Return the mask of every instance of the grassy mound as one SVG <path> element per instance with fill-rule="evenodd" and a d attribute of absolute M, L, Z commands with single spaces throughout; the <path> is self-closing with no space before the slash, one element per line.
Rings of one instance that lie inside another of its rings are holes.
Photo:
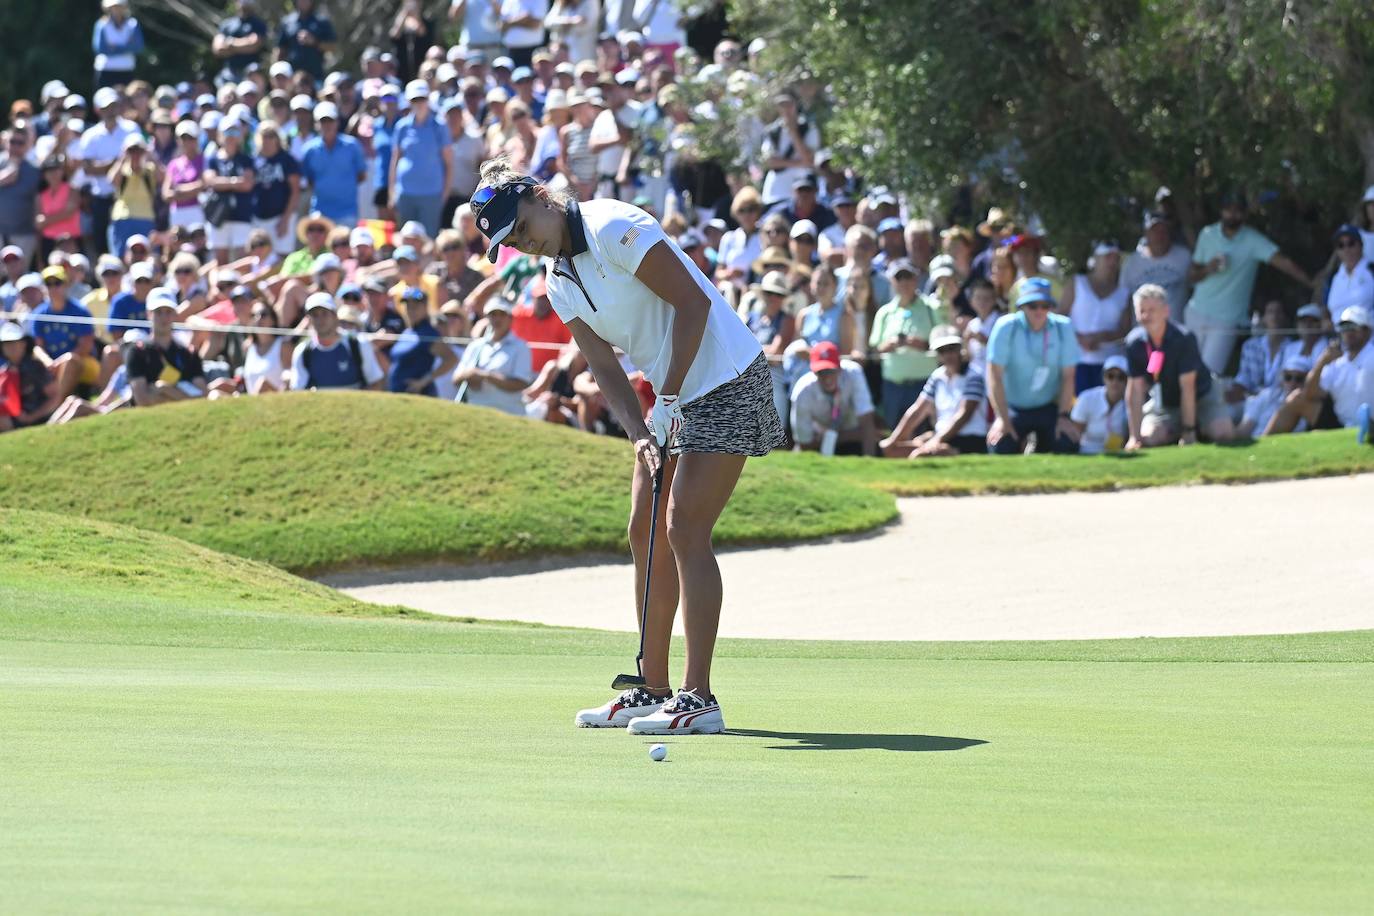
<path fill-rule="evenodd" d="M 625 879 L 592 884 L 627 838 L 660 826 L 708 882 L 671 882 L 654 890 L 654 904 L 671 912 L 907 912 L 915 910 L 1153 910 L 1353 912 L 1370 900 L 1371 806 L 1351 789 L 1367 780 L 1367 690 L 1374 667 L 1374 634 L 1052 643 L 926 644 L 722 641 L 714 673 L 732 735 L 668 740 L 668 762 L 650 763 L 644 740 L 570 728 L 571 711 L 606 699 L 606 684 L 635 650 L 629 634 L 439 620 L 403 620 L 282 574 L 157 535 L 26 512 L 0 511 L 7 567 L 0 581 L 0 794 L 0 894 L 12 912 L 193 909 L 250 911 L 427 910 L 439 899 L 465 911 L 605 912 L 643 906 L 643 886 Z M 700 800 L 653 816 L 650 803 L 681 796 L 683 784 L 699 787 Z"/>
<path fill-rule="evenodd" d="M 0 437 L 0 505 L 103 519 L 145 528 L 297 572 L 315 572 L 362 563 L 389 564 L 434 560 L 506 559 L 537 554 L 618 549 L 624 545 L 632 451 L 623 440 L 592 436 L 427 398 L 331 392 L 179 404 L 153 410 L 133 410 L 67 427 L 41 428 Z M 720 542 L 776 541 L 866 530 L 895 516 L 891 496 L 818 473 L 798 471 L 781 463 L 753 462 L 717 530 Z"/>

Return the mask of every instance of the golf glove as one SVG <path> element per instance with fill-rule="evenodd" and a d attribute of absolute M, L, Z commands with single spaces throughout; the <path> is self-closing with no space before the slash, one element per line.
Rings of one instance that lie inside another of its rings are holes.
<path fill-rule="evenodd" d="M 665 447 L 681 433 L 685 422 L 678 396 L 659 394 L 656 399 L 650 418 L 650 426 L 660 447 Z"/>

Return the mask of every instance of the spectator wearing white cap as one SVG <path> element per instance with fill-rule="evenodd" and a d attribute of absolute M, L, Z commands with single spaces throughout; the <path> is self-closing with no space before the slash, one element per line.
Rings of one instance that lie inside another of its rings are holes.
<path fill-rule="evenodd" d="M 1122 341 L 1131 328 L 1133 316 L 1126 287 L 1121 280 L 1121 251 L 1115 241 L 1098 241 L 1094 245 L 1086 273 L 1076 274 L 1066 287 L 1060 305 L 1061 312 L 1068 315 L 1079 346 L 1080 356 L 1075 372 L 1074 394 L 1102 385 L 1102 368 L 1107 358 L 1124 352 Z"/>
<path fill-rule="evenodd" d="M 1301 391 L 1312 368 L 1312 359 L 1291 353 L 1283 362 L 1275 383 L 1246 399 L 1241 420 L 1237 426 L 1237 437 L 1243 439 L 1265 434 L 1270 421 L 1287 399 Z M 1307 429 L 1306 420 L 1299 418 L 1292 432 L 1301 432 Z"/>
<path fill-rule="evenodd" d="M 547 93 L 544 100 L 543 113 L 537 139 L 530 160 L 530 167 L 532 175 L 541 181 L 548 182 L 557 172 L 560 153 L 560 130 L 571 121 L 571 112 L 568 105 L 566 92 L 555 87 Z"/>
<path fill-rule="evenodd" d="M 1129 296 L 1146 283 L 1162 286 L 1168 294 L 1172 314 L 1182 315 L 1188 300 L 1189 283 L 1188 279 L 1192 256 L 1187 246 L 1174 238 L 1169 218 L 1164 212 L 1156 210 L 1148 213 L 1144 218 L 1144 233 L 1133 252 L 1125 259 L 1122 269 L 1122 280 Z"/>
<path fill-rule="evenodd" d="M 887 427 L 892 430 L 918 398 L 939 361 L 930 342 L 933 330 L 950 319 L 948 313 L 934 302 L 920 295 L 916 268 L 907 258 L 892 261 L 887 273 L 895 295 L 877 310 L 868 340 L 869 347 L 880 355 L 882 388 L 880 404 Z"/>
<path fill-rule="evenodd" d="M 972 370 L 965 356 L 962 338 L 953 326 L 943 325 L 931 331 L 931 349 L 940 363 L 931 373 L 916 401 L 903 414 L 890 436 L 879 443 L 885 457 L 944 457 L 962 454 L 986 454 L 987 414 L 986 394 L 982 375 Z M 916 431 L 929 421 L 934 428 L 917 436 Z"/>
<path fill-rule="evenodd" d="M 90 208 L 92 241 L 97 253 L 104 253 L 107 245 L 107 234 L 114 201 L 114 190 L 109 177 L 109 172 L 124 149 L 124 143 L 129 136 L 140 134 L 137 125 L 121 116 L 121 101 L 119 93 L 114 89 L 105 86 L 95 93 L 93 100 L 98 122 L 84 131 L 78 149 L 79 162 L 71 163 L 86 174 Z"/>
<path fill-rule="evenodd" d="M 1080 392 L 1070 413 L 1070 420 L 1080 429 L 1079 454 L 1096 455 L 1108 451 L 1118 451 L 1122 449 L 1129 435 L 1128 409 L 1125 396 L 1128 382 L 1128 364 L 1124 355 L 1114 354 L 1105 358 L 1102 368 L 1103 383 Z"/>
<path fill-rule="evenodd" d="M 1371 332 L 1374 322 L 1369 311 L 1359 306 L 1351 306 L 1341 314 L 1338 325 L 1339 342 L 1334 342 L 1319 355 L 1301 390 L 1291 393 L 1271 419 L 1265 435 L 1292 432 L 1300 419 L 1313 429 L 1353 427 L 1359 422 L 1362 409 L 1367 411 L 1374 402 L 1374 345 L 1371 341 Z"/>
<path fill-rule="evenodd" d="M 208 192 L 204 202 L 206 221 L 209 226 L 209 243 L 218 262 L 224 264 L 246 252 L 248 236 L 252 228 L 253 210 L 253 194 L 256 177 L 253 161 L 243 150 L 247 125 L 235 118 L 227 118 L 221 123 L 218 148 L 207 160 L 204 181 Z"/>
<path fill-rule="evenodd" d="M 315 101 L 308 94 L 298 93 L 290 98 L 288 106 L 292 122 L 286 126 L 286 136 L 289 142 L 289 152 L 300 162 L 307 144 L 317 136 L 317 132 L 314 116 Z M 291 66 L 284 62 L 279 62 L 275 66 Z"/>
<path fill-rule="evenodd" d="M 211 44 L 211 52 L 216 59 L 224 62 L 219 75 L 220 81 L 236 81 L 242 78 L 251 64 L 256 64 L 269 39 L 269 26 L 258 14 L 258 0 L 239 0 L 237 6 L 238 14 L 222 20 Z"/>
<path fill-rule="evenodd" d="M 181 153 L 172 159 L 165 170 L 162 187 L 162 197 L 169 202 L 168 219 L 172 228 L 188 226 L 204 222 L 204 213 L 200 203 L 200 195 L 204 188 L 205 159 L 199 144 L 201 133 L 196 123 L 188 120 L 176 124 L 175 133 Z"/>
<path fill-rule="evenodd" d="M 367 165 L 361 144 L 354 138 L 342 133 L 338 107 L 332 102 L 319 102 L 312 111 L 319 133 L 303 145 L 300 155 L 301 172 L 310 185 L 312 193 L 311 210 L 322 214 L 337 223 L 349 225 L 357 221 L 358 214 L 358 188 L 367 178 Z"/>
<path fill-rule="evenodd" d="M 40 92 L 41 110 L 36 114 L 31 123 L 36 135 L 40 137 L 54 134 L 65 117 L 63 106 L 70 93 L 69 89 L 61 79 L 53 79 L 44 83 Z"/>
<path fill-rule="evenodd" d="M 134 406 L 149 406 L 204 396 L 207 386 L 202 361 L 196 353 L 175 339 L 173 329 L 177 314 L 176 300 L 167 290 L 159 290 L 149 296 L 147 307 L 151 326 L 151 339 L 126 349 L 125 364 Z"/>
<path fill-rule="evenodd" d="M 1325 303 L 1329 311 L 1333 326 L 1346 308 L 1357 306 L 1367 310 L 1374 310 L 1374 266 L 1366 259 L 1363 237 L 1358 227 L 1352 224 L 1345 224 L 1338 228 L 1332 240 L 1335 250 L 1335 262 L 1324 292 Z"/>
<path fill-rule="evenodd" d="M 451 145 L 453 141 L 445 122 L 435 117 L 431 109 L 428 84 L 421 80 L 413 80 L 406 86 L 406 96 L 411 112 L 397 121 L 392 137 L 392 148 L 388 186 L 391 190 L 391 205 L 399 221 L 416 220 L 423 224 L 430 235 L 437 234 L 444 202 L 450 184 L 453 155 Z"/>
<path fill-rule="evenodd" d="M 145 139 L 140 134 L 131 134 L 125 139 L 123 152 L 109 170 L 108 177 L 115 192 L 107 240 L 109 252 L 117 258 L 122 258 L 127 239 L 135 235 L 151 233 L 155 227 L 155 205 L 157 190 L 163 181 L 163 170 L 159 162 L 149 153 Z"/>
<path fill-rule="evenodd" d="M 61 403 L 57 382 L 46 364 L 35 355 L 36 346 L 34 338 L 17 323 L 6 321 L 0 324 L 0 433 L 45 422 Z"/>
<path fill-rule="evenodd" d="M 791 225 L 789 232 L 789 239 L 788 246 L 794 262 L 809 267 L 813 267 L 819 263 L 818 246 L 819 233 L 815 223 L 809 219 L 801 219 Z"/>
<path fill-rule="evenodd" d="M 256 154 L 253 160 L 255 180 L 252 196 L 252 227 L 266 232 L 271 240 L 273 252 L 281 257 L 294 251 L 296 238 L 295 225 L 301 191 L 300 167 L 296 160 L 285 147 L 280 127 L 270 121 L 263 121 L 256 133 Z"/>
<path fill-rule="evenodd" d="M 31 260 L 25 259 L 23 250 L 16 245 L 5 245 L 0 251 L 0 310 L 11 311 L 19 297 L 18 283 Z"/>
<path fill-rule="evenodd" d="M 132 80 L 138 55 L 144 50 L 144 37 L 138 20 L 130 15 L 127 0 L 102 0 L 103 15 L 96 21 L 92 34 L 92 49 L 95 55 L 94 64 L 97 87 L 116 87 L 125 85 Z"/>
<path fill-rule="evenodd" d="M 312 331 L 311 339 L 303 346 L 297 346 L 293 355 L 291 387 L 295 390 L 335 388 L 352 388 L 381 390 L 385 376 L 372 347 L 352 333 L 340 331 L 335 298 L 327 292 L 315 292 L 305 300 L 305 309 Z"/>
<path fill-rule="evenodd" d="M 1327 311 L 1324 306 L 1313 303 L 1309 303 L 1299 308 L 1296 316 L 1297 336 L 1285 345 L 1284 358 L 1293 354 L 1301 355 L 1314 363 L 1330 343 L 1326 329 L 1326 321 Z"/>
<path fill-rule="evenodd" d="M 587 60 L 595 61 L 600 14 L 601 10 L 599 0 L 553 0 L 548 13 L 544 19 L 544 27 L 548 29 L 551 40 L 557 41 L 567 49 L 569 61 L 574 64 Z"/>
<path fill-rule="evenodd" d="M 484 315 L 487 331 L 483 338 L 472 343 L 467 347 L 452 379 L 458 390 L 457 400 L 464 403 L 494 408 L 514 416 L 526 416 L 522 392 L 534 378 L 531 354 L 528 344 L 512 333 L 512 305 L 500 295 L 487 299 Z"/>
<path fill-rule="evenodd" d="M 599 112 L 589 96 L 581 89 L 574 89 L 568 92 L 567 100 L 572 117 L 571 121 L 560 130 L 560 151 L 557 170 L 562 174 L 581 200 L 591 199 L 595 192 L 597 174 L 598 156 L 590 150 L 590 137 Z"/>
<path fill-rule="evenodd" d="M 80 298 L 81 304 L 91 313 L 95 323 L 96 334 L 100 338 L 108 339 L 109 335 L 105 323 L 114 300 L 123 294 L 123 285 L 125 268 L 122 260 L 109 254 L 98 257 L 95 274 L 99 284 Z M 123 331 L 117 329 L 112 336 L 117 340 Z"/>

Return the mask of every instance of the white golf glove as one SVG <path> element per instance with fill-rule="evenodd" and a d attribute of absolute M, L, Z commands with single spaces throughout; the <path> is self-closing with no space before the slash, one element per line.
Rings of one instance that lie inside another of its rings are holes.
<path fill-rule="evenodd" d="M 665 395 L 661 394 L 657 397 L 650 416 L 650 427 L 660 447 L 665 447 L 679 435 L 684 427 L 685 421 L 677 395 Z"/>

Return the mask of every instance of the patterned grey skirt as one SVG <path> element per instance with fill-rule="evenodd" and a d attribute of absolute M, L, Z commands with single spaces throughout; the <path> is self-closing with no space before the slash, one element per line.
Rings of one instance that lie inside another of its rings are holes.
<path fill-rule="evenodd" d="M 761 352 L 743 374 L 683 406 L 684 425 L 681 433 L 670 449 L 671 454 L 679 455 L 685 452 L 711 452 L 759 457 L 785 444 L 783 424 L 774 405 L 772 376 L 765 356 Z"/>

